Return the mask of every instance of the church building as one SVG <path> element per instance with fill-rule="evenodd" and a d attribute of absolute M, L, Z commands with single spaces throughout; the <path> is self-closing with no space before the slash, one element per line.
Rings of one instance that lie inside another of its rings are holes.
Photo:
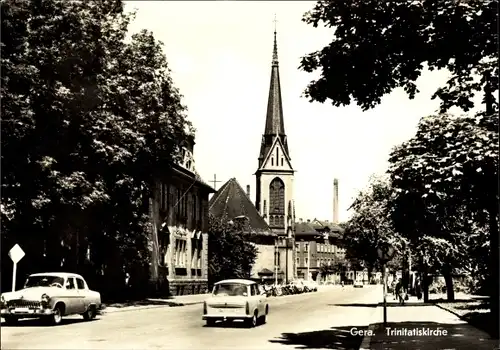
<path fill-rule="evenodd" d="M 212 198 L 209 203 L 210 213 L 216 217 L 231 220 L 243 219 L 248 220 L 250 232 L 249 240 L 256 245 L 258 253 L 250 278 L 272 282 L 285 283 L 296 278 L 294 228 L 295 215 L 294 210 L 293 185 L 294 171 L 289 153 L 287 137 L 285 133 L 278 60 L 276 31 L 275 29 L 272 61 L 270 86 L 265 126 L 258 158 L 258 165 L 256 173 L 256 201 L 255 206 L 251 203 L 248 185 L 246 194 L 234 178 L 225 183 Z"/>
<path fill-rule="evenodd" d="M 286 269 L 285 273 L 289 279 L 296 276 L 294 233 L 294 198 L 293 183 L 295 171 L 292 166 L 285 129 L 281 93 L 277 44 L 277 34 L 275 29 L 269 94 L 264 133 L 262 137 L 257 170 L 255 174 L 256 178 L 256 208 L 270 227 L 277 235 L 278 255 L 286 260 Z"/>

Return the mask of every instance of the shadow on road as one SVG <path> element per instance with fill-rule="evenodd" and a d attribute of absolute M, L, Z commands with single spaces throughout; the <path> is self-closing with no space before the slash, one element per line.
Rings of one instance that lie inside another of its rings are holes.
<path fill-rule="evenodd" d="M 370 349 L 374 350 L 381 349 L 401 350 L 422 348 L 443 349 L 474 349 L 478 350 L 482 349 L 489 350 L 495 348 L 496 341 L 490 338 L 482 339 L 477 337 L 477 334 L 465 323 L 456 324 L 429 322 L 389 322 L 385 331 L 382 323 L 375 324 L 374 336 L 371 339 Z"/>
<path fill-rule="evenodd" d="M 7 324 L 3 319 L 0 325 L 2 327 L 59 327 L 67 325 L 82 323 L 86 323 L 98 321 L 100 318 L 96 318 L 89 321 L 82 319 L 72 318 L 66 319 L 64 317 L 59 326 L 54 326 L 41 319 L 20 319 L 17 323 L 13 324 Z"/>
<path fill-rule="evenodd" d="M 374 308 L 379 306 L 383 306 L 383 303 L 349 303 L 347 304 L 326 304 L 329 306 L 353 307 L 359 307 Z M 411 307 L 418 306 L 433 305 L 433 303 L 426 303 L 420 302 L 414 303 L 416 302 L 410 303 L 406 302 L 403 306 L 399 302 L 393 301 L 395 302 L 389 301 L 385 303 L 387 307 Z"/>
<path fill-rule="evenodd" d="M 388 328 L 384 329 L 382 324 L 375 324 L 375 328 L 370 336 L 370 349 L 375 350 L 389 349 L 394 350 L 421 349 L 463 349 L 490 350 L 495 348 L 496 341 L 490 338 L 479 339 L 473 330 L 465 324 L 453 324 L 429 322 L 400 322 L 398 323 L 388 323 Z M 294 346 L 295 349 L 359 349 L 364 337 L 364 332 L 368 332 L 368 328 L 364 326 L 344 326 L 342 327 L 333 327 L 329 329 L 298 333 L 282 333 L 281 338 L 269 340 L 270 343 L 275 343 Z"/>
<path fill-rule="evenodd" d="M 361 331 L 367 330 L 367 326 L 348 326 L 346 327 L 333 327 L 330 329 L 299 333 L 283 333 L 279 339 L 268 340 L 272 343 L 277 343 L 285 345 L 295 345 L 297 349 L 319 348 L 330 349 L 358 349 L 360 346 L 363 339 L 363 334 L 351 332 L 352 330 Z"/>

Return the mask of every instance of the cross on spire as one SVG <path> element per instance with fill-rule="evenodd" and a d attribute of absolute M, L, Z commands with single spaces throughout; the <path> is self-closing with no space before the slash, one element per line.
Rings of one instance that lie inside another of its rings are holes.
<path fill-rule="evenodd" d="M 216 180 L 216 174 L 214 174 L 214 177 L 212 181 L 209 182 L 213 183 L 213 187 L 216 191 L 216 183 L 221 182 L 221 181 Z"/>

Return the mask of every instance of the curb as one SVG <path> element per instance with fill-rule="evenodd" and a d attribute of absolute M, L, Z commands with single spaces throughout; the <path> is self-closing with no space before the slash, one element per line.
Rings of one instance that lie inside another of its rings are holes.
<path fill-rule="evenodd" d="M 137 311 L 142 310 L 162 308 L 169 307 L 179 307 L 198 304 L 202 304 L 204 302 L 202 301 L 197 301 L 195 302 L 165 302 L 164 305 L 160 305 L 138 306 L 133 306 L 121 308 L 117 308 L 113 310 L 105 310 L 108 308 L 104 308 L 97 313 L 101 315 L 103 314 L 107 314 L 120 312 Z"/>

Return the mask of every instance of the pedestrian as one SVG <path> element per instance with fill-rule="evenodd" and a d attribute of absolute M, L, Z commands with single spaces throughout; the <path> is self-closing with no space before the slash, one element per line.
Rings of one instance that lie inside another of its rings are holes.
<path fill-rule="evenodd" d="M 405 286 L 402 282 L 402 279 L 400 278 L 397 283 L 396 286 L 396 294 L 400 304 L 404 305 L 405 300 L 406 296 L 406 290 Z"/>
<path fill-rule="evenodd" d="M 415 286 L 415 290 L 416 294 L 418 300 L 421 300 L 422 296 L 421 285 L 420 280 L 421 279 L 417 278 Z"/>

